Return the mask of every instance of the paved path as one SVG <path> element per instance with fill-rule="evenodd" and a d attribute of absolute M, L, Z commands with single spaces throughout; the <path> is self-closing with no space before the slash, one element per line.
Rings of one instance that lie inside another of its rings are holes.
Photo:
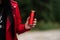
<path fill-rule="evenodd" d="M 30 32 L 30 31 L 22 34 L 18 36 L 18 40 L 60 40 L 60 30 L 51 30 L 49 31 L 38 31 Z"/>

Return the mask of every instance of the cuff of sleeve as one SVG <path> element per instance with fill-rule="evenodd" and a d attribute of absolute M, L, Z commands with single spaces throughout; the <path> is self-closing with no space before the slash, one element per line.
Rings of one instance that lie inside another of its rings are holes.
<path fill-rule="evenodd" d="M 17 33 L 20 34 L 30 30 L 31 29 L 25 29 L 25 24 L 21 24 L 19 25 L 17 31 L 18 29 Z"/>

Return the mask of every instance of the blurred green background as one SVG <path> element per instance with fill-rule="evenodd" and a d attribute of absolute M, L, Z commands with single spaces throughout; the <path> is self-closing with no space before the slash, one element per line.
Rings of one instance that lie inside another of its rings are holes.
<path fill-rule="evenodd" d="M 22 18 L 23 23 L 25 23 L 27 18 L 29 15 L 31 11 L 31 10 L 35 10 L 36 11 L 36 15 L 35 16 L 37 19 L 37 23 L 36 27 L 31 30 L 42 30 L 55 29 L 60 29 L 60 0 L 17 0 L 20 10 Z"/>

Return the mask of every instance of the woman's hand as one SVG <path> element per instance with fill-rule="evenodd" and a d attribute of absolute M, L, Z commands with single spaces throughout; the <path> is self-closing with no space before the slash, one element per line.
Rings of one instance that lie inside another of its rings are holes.
<path fill-rule="evenodd" d="M 28 17 L 26 22 L 25 25 L 25 29 L 30 29 L 35 27 L 37 21 L 36 17 L 34 20 L 32 25 L 31 26 L 28 24 L 29 20 L 29 17 Z"/>

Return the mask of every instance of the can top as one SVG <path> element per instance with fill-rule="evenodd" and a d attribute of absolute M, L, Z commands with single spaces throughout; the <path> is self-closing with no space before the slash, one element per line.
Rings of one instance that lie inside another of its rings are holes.
<path fill-rule="evenodd" d="M 32 10 L 33 14 L 35 11 L 36 10 Z"/>

